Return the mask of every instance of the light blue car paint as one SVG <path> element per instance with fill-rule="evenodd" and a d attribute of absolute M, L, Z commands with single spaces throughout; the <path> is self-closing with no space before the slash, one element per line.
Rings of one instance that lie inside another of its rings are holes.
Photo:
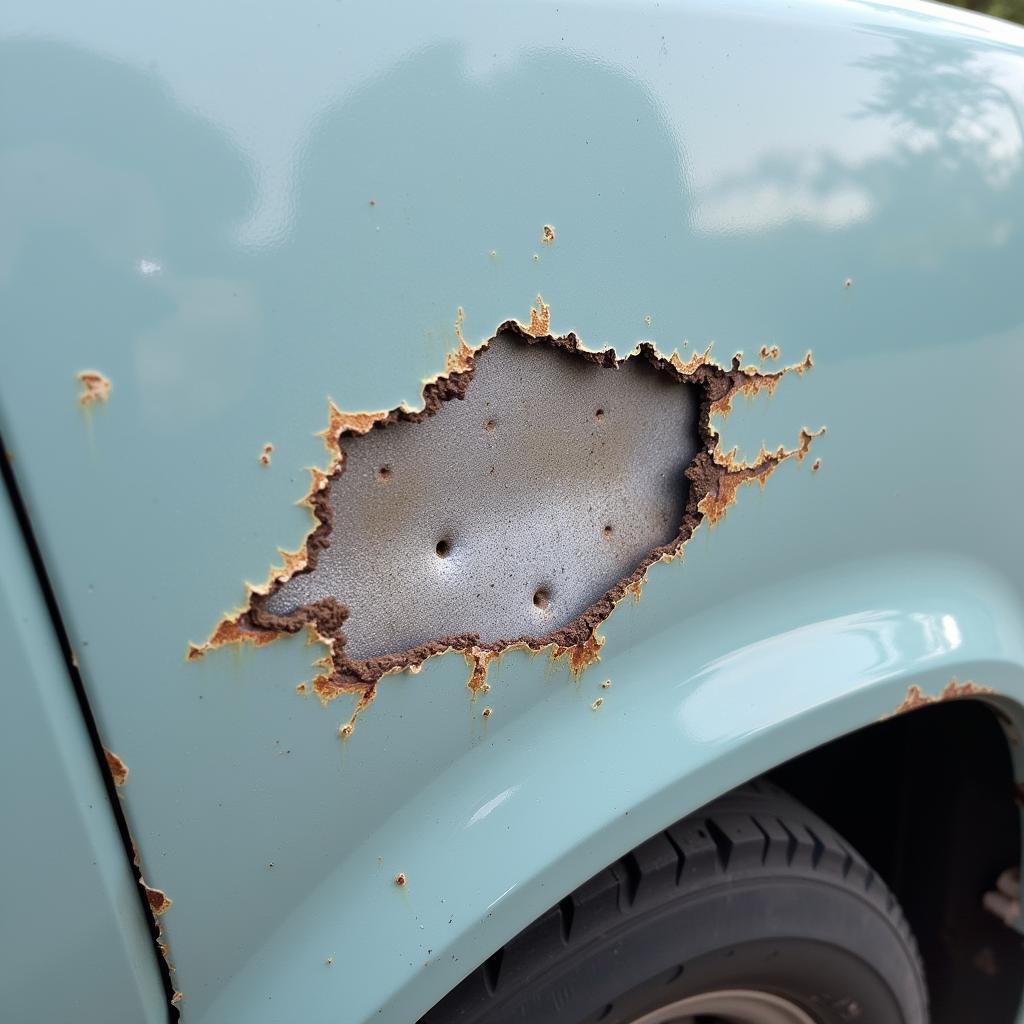
<path fill-rule="evenodd" d="M 59 647 L 54 642 L 51 620 L 14 513 L 4 494 L 0 494 L 0 625 L 4 711 L 0 719 L 0 830 L 0 876 L 3 880 L 3 909 L 0 915 L 0 1016 L 6 1021 L 102 1021 L 165 1022 L 166 998 L 154 947 L 120 834 L 110 812 L 107 793 Z"/>
<path fill-rule="evenodd" d="M 164 917 L 185 1022 L 412 1021 L 508 937 L 603 865 L 711 797 L 793 755 L 896 710 L 911 684 L 935 695 L 954 677 L 994 689 L 1018 724 L 1024 691 L 1024 557 L 1017 532 L 1024 314 L 1018 297 L 1024 256 L 1024 33 L 999 23 L 924 4 L 825 3 L 419 5 L 211 8 L 192 2 L 145 11 L 117 4 L 21 3 L 6 13 L 0 65 L 2 428 L 104 742 L 131 768 L 122 803 L 151 881 L 175 901 Z M 781 465 L 764 490 L 748 486 L 720 525 L 699 527 L 680 560 L 654 567 L 639 603 L 623 602 L 603 628 L 602 661 L 574 682 L 563 666 L 512 651 L 490 668 L 489 719 L 469 696 L 462 656 L 429 660 L 418 675 L 389 676 L 345 743 L 336 732 L 353 708 L 295 695 L 322 652 L 298 637 L 260 649 L 224 649 L 190 664 L 184 653 L 265 574 L 277 548 L 297 549 L 308 529 L 306 465 L 322 464 L 327 397 L 349 411 L 417 403 L 422 380 L 442 371 L 460 308 L 471 345 L 528 311 L 539 293 L 551 305 L 552 329 L 625 354 L 641 339 L 685 354 L 713 344 L 719 362 L 777 344 L 786 364 L 813 350 L 815 369 L 733 409 L 722 442 L 748 457 L 825 424 L 811 459 Z M 99 369 L 114 385 L 108 402 L 80 408 L 77 373 Z"/>

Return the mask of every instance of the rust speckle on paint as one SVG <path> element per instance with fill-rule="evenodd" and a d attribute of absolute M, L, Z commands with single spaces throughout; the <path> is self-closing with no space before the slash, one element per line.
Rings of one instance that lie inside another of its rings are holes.
<path fill-rule="evenodd" d="M 263 448 L 259 458 L 260 465 L 267 466 L 271 464 L 272 459 L 271 457 L 274 449 L 272 444 L 268 443 Z"/>
<path fill-rule="evenodd" d="M 555 231 L 552 225 L 545 224 L 542 230 L 541 243 L 545 245 L 551 245 L 555 240 Z"/>
<path fill-rule="evenodd" d="M 404 888 L 407 884 L 407 877 L 404 872 L 400 872 L 395 875 L 394 880 L 395 887 Z"/>
<path fill-rule="evenodd" d="M 599 697 L 594 700 L 591 706 L 592 710 L 597 710 L 603 705 L 604 701 L 604 697 Z"/>
<path fill-rule="evenodd" d="M 106 402 L 109 398 L 112 388 L 112 383 L 106 376 L 96 370 L 81 371 L 77 376 L 82 388 L 79 398 L 80 405 L 87 408 L 97 403 Z"/>
<path fill-rule="evenodd" d="M 107 763 L 108 769 L 115 785 L 119 787 L 124 785 L 128 779 L 129 769 L 122 759 L 114 752 L 104 749 L 105 758 Z"/>

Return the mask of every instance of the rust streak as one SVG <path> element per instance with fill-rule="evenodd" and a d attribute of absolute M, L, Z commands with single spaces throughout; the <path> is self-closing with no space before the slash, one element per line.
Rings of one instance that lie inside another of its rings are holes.
<path fill-rule="evenodd" d="M 600 651 L 604 643 L 604 637 L 597 633 L 596 630 L 581 642 L 564 648 L 555 644 L 551 656 L 553 662 L 563 658 L 567 660 L 572 677 L 579 677 L 586 669 L 600 660 Z"/>

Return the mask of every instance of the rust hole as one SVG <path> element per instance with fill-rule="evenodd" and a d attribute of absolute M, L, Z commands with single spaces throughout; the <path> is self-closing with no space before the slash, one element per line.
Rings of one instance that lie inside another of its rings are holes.
<path fill-rule="evenodd" d="M 325 702 L 344 692 L 361 694 L 354 715 L 338 733 L 348 736 L 356 715 L 372 701 L 380 678 L 401 669 L 416 671 L 427 658 L 456 649 L 474 662 L 474 693 L 485 689 L 486 662 L 515 644 L 575 652 L 569 660 L 596 659 L 602 641 L 594 631 L 629 592 L 636 595 L 650 565 L 677 556 L 698 525 L 715 526 L 747 484 L 761 486 L 783 461 L 803 461 L 818 433 L 800 428 L 796 447 L 761 451 L 751 462 L 720 448 L 712 417 L 727 415 L 734 397 L 773 391 L 782 377 L 811 369 L 812 358 L 769 372 L 742 365 L 738 355 L 725 367 L 711 361 L 710 348 L 683 361 L 675 352 L 667 359 L 646 342 L 628 357 L 583 349 L 575 335 L 552 337 L 545 305 L 525 327 L 509 320 L 475 350 L 464 344 L 449 360 L 448 370 L 423 387 L 423 408 L 346 414 L 333 407 L 325 439 L 333 459 L 325 471 L 316 470 L 307 500 L 317 523 L 299 552 L 284 552 L 285 567 L 273 569 L 264 592 L 253 593 L 245 608 L 220 622 L 207 642 L 189 647 L 190 660 L 229 642 L 261 644 L 309 628 L 332 649 L 311 689 Z M 458 523 L 460 556 L 439 573 L 433 559 L 452 556 L 451 524 Z M 484 444 L 480 427 L 495 432 Z M 606 416 L 609 398 L 617 416 Z"/>

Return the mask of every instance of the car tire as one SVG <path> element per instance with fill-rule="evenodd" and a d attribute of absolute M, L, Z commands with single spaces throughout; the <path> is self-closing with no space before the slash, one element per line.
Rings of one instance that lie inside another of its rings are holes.
<path fill-rule="evenodd" d="M 420 1024 L 659 1024 L 670 1021 L 726 1021 L 737 1024 L 849 1024 L 927 1024 L 927 990 L 916 945 L 895 898 L 862 858 L 817 816 L 769 783 L 757 780 L 722 797 L 649 840 L 588 881 L 488 959 L 424 1017 Z"/>

